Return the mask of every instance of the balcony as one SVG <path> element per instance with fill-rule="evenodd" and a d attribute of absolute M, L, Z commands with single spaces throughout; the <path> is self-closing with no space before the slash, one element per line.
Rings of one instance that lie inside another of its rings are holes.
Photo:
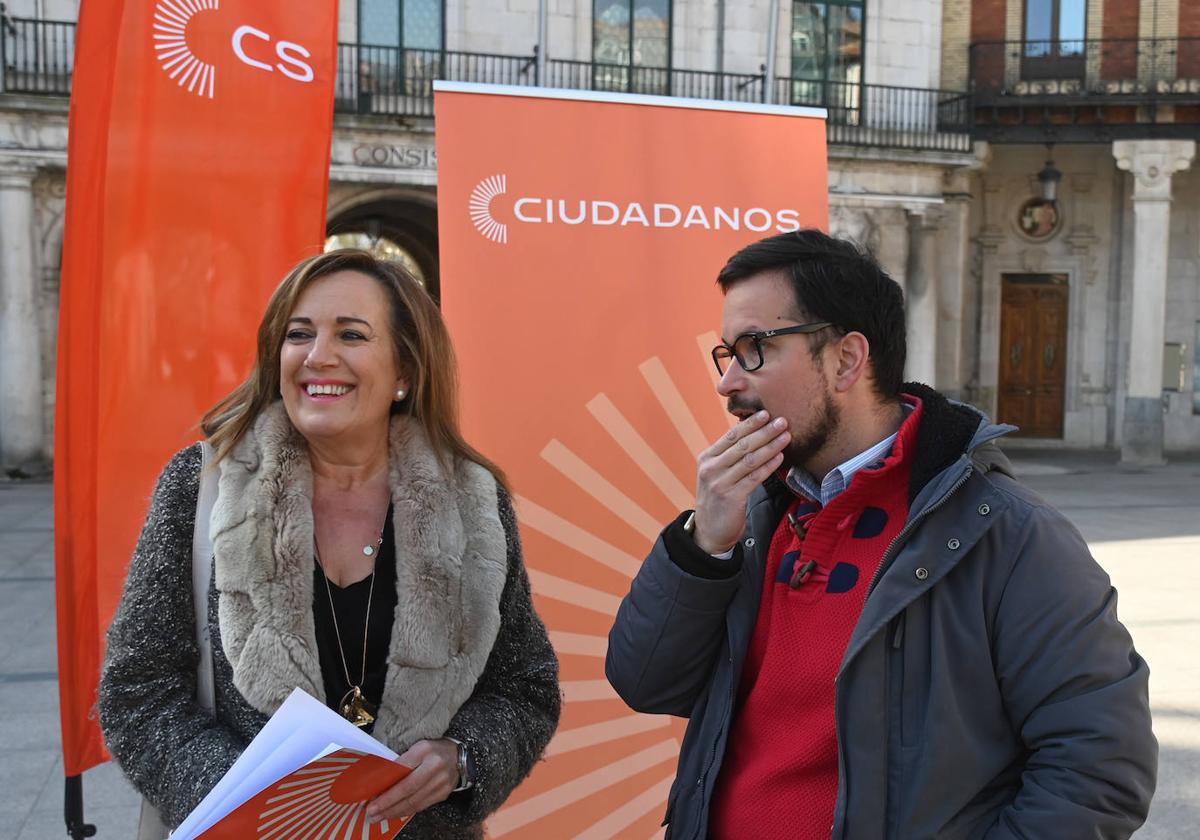
<path fill-rule="evenodd" d="M 982 42 L 970 46 L 970 82 L 975 134 L 994 142 L 1110 142 L 1117 139 L 1156 138 L 1194 138 L 1200 130 L 1200 38 L 1176 39 L 1116 39 L 1060 41 Z"/>
<path fill-rule="evenodd" d="M 776 78 L 774 102 L 828 109 L 828 140 L 829 144 L 962 153 L 971 152 L 969 97 L 964 93 L 854 83 L 811 81 Z M 514 56 L 340 44 L 336 104 L 338 112 L 408 117 L 433 117 L 432 89 L 434 80 L 464 81 L 535 87 L 539 84 L 536 55 Z M 571 60 L 547 59 L 545 86 L 577 90 L 636 93 L 756 104 L 763 101 L 764 75 L 629 66 Z"/>
<path fill-rule="evenodd" d="M 75 49 L 75 22 L 68 22 L 15 18 L 4 15 L 0 19 L 0 60 L 3 64 L 3 84 L 0 91 L 41 95 L 69 96 Z"/>
<path fill-rule="evenodd" d="M 555 59 L 546 60 L 545 79 L 539 81 L 537 57 L 398 48 L 339 43 L 335 111 L 344 114 L 424 119 L 433 118 L 433 81 L 443 80 L 598 91 L 641 93 L 709 100 L 755 103 L 763 101 L 764 75 L 640 67 Z M 828 109 L 828 143 L 834 145 L 959 154 L 971 152 L 970 99 L 965 93 L 889 86 L 776 78 L 773 101 Z M 69 96 L 74 54 L 75 23 L 6 17 L 0 23 L 1 93 Z"/>

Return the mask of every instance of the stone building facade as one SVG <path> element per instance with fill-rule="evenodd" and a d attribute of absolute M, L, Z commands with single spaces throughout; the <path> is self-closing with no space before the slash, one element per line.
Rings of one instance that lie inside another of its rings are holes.
<path fill-rule="evenodd" d="M 907 291 L 910 327 L 909 375 L 978 404 L 1002 420 L 1019 422 L 1033 445 L 1119 449 L 1127 460 L 1154 461 L 1171 452 L 1200 449 L 1200 389 L 1196 345 L 1200 337 L 1200 169 L 1192 163 L 1200 120 L 1200 10 L 1182 0 L 832 0 L 809 4 L 790 0 L 449 0 L 342 0 L 339 12 L 339 72 L 327 228 L 337 241 L 366 243 L 406 260 L 438 292 L 436 164 L 430 88 L 435 77 L 825 106 L 829 109 L 830 228 L 873 249 Z M 4 14 L 3 86 L 0 90 L 0 443 L 0 467 L 28 471 L 53 460 L 55 345 L 65 183 L 67 112 L 76 0 L 8 0 Z M 1046 169 L 1061 172 L 1055 202 L 1044 201 Z"/>
<path fill-rule="evenodd" d="M 1019 423 L 1039 443 L 1118 449 L 1126 462 L 1158 462 L 1166 452 L 1200 449 L 1200 246 L 1200 173 L 1193 164 L 1200 124 L 1200 6 L 1175 0 L 944 0 L 944 18 L 959 32 L 970 22 L 965 65 L 961 45 L 944 46 L 943 83 L 965 78 L 972 91 L 974 136 L 987 145 L 971 181 L 971 275 L 963 281 L 977 296 L 978 334 L 968 351 L 975 356 L 967 394 L 1003 419 Z M 1036 176 L 1050 158 L 1061 175 L 1054 221 L 1040 229 L 1029 225 L 1030 200 L 1042 192 Z"/>

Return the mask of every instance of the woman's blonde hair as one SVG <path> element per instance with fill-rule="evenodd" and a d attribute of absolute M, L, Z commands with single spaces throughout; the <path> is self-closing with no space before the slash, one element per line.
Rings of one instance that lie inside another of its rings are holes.
<path fill-rule="evenodd" d="M 393 404 L 393 413 L 408 413 L 422 426 L 433 449 L 445 459 L 448 469 L 456 458 L 470 459 L 488 469 L 502 485 L 506 482 L 502 470 L 466 442 L 459 428 L 457 392 L 457 368 L 452 343 L 439 309 L 415 278 L 402 265 L 377 258 L 364 250 L 339 249 L 304 260 L 290 271 L 270 298 L 258 330 L 255 365 L 246 380 L 205 414 L 200 426 L 215 449 L 217 462 L 227 456 L 249 431 L 262 411 L 281 396 L 280 355 L 290 317 L 301 294 L 315 280 L 340 271 L 354 271 L 375 279 L 385 291 L 391 313 L 391 328 L 397 361 L 410 380 L 410 392 L 403 401 Z"/>

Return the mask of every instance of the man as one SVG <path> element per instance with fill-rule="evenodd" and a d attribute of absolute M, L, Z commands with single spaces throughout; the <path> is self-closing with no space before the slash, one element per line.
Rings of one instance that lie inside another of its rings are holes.
<path fill-rule="evenodd" d="M 764 838 L 1060 840 L 1127 837 L 1144 821 L 1155 783 L 1157 754 L 1146 697 L 1148 670 L 1116 616 L 1116 594 L 1074 527 L 1013 478 L 994 441 L 1014 427 L 991 425 L 982 414 L 921 385 L 901 385 L 906 343 L 901 291 L 874 260 L 847 243 L 810 230 L 766 238 L 733 255 L 717 279 L 725 295 L 722 343 L 713 352 L 730 412 L 742 421 L 700 455 L 695 507 L 664 529 L 619 609 L 609 640 L 606 674 L 618 693 L 635 710 L 690 718 L 667 808 L 668 838 Z"/>

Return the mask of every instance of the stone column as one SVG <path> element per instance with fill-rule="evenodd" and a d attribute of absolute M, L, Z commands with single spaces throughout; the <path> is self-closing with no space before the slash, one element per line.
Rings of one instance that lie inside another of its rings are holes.
<path fill-rule="evenodd" d="M 970 195 L 967 171 L 957 170 L 946 174 L 943 194 L 945 217 L 939 232 L 938 277 L 938 343 L 936 357 L 936 387 L 946 395 L 955 399 L 962 399 L 969 375 L 967 371 L 964 320 L 969 267 L 969 223 Z"/>
<path fill-rule="evenodd" d="M 36 276 L 34 267 L 33 206 L 32 183 L 36 168 L 20 164 L 1 163 L 0 168 L 0 396 L 0 468 L 11 470 L 41 462 L 44 452 L 44 432 L 42 386 L 43 379 Z"/>
<path fill-rule="evenodd" d="M 907 343 L 906 379 L 934 386 L 937 378 L 938 300 L 937 264 L 935 243 L 938 218 L 934 209 L 921 206 L 906 209 L 908 228 L 908 256 L 905 275 L 905 300 Z"/>
<path fill-rule="evenodd" d="M 1134 175 L 1133 206 L 1135 219 L 1129 360 L 1124 417 L 1121 440 L 1122 461 L 1133 463 L 1161 463 L 1163 450 L 1162 366 L 1170 220 L 1171 180 L 1174 173 L 1188 168 L 1195 154 L 1195 142 L 1188 140 L 1115 141 L 1112 148 L 1118 167 Z"/>

